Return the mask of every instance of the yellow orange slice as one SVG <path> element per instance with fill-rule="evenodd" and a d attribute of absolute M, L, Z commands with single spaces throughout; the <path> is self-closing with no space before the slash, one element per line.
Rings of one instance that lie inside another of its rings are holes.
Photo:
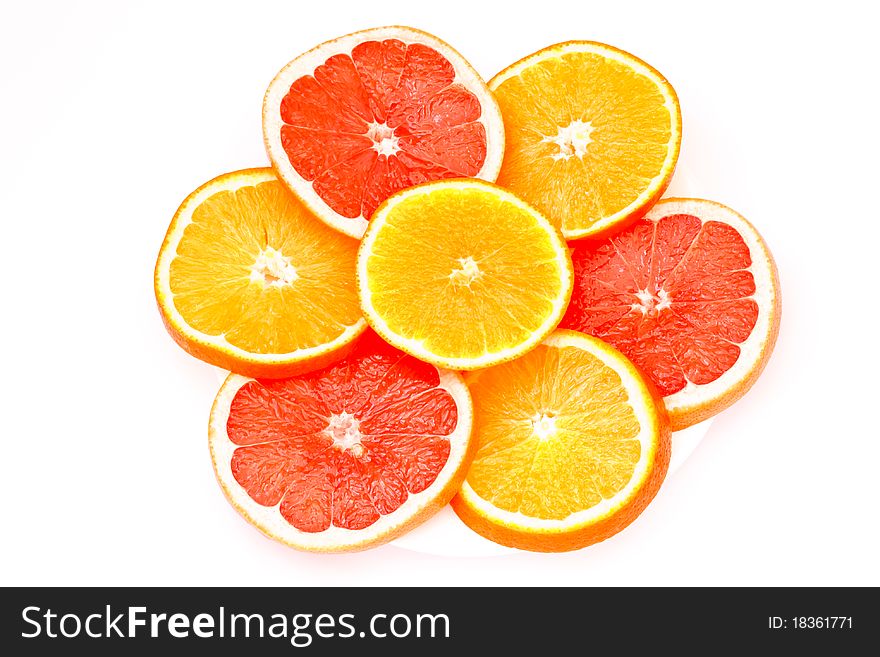
<path fill-rule="evenodd" d="M 476 369 L 514 358 L 536 346 L 560 322 L 572 290 L 572 264 L 563 238 L 541 214 L 506 190 L 484 181 L 459 179 L 430 183 L 405 190 L 388 199 L 375 213 L 359 250 L 357 269 L 359 295 L 366 319 L 374 329 L 395 347 L 440 367 L 459 370 Z"/>
<path fill-rule="evenodd" d="M 506 136 L 506 150 L 497 182 L 527 200 L 555 223 L 569 240 L 606 234 L 643 215 L 662 194 L 669 184 L 679 153 L 681 138 L 681 114 L 675 91 L 661 74 L 638 58 L 613 47 L 594 42 L 574 41 L 548 47 L 523 59 L 499 73 L 489 83 L 501 107 Z"/>
<path fill-rule="evenodd" d="M 665 476 L 670 456 L 670 431 L 667 416 L 637 369 L 613 347 L 595 338 L 574 331 L 558 330 L 537 348 L 519 359 L 466 375 L 474 406 L 474 433 L 478 450 L 453 507 L 462 520 L 478 533 L 500 544 L 535 551 L 560 551 L 576 549 L 606 539 L 631 523 L 655 496 Z"/>
<path fill-rule="evenodd" d="M 258 377 L 279 378 L 322 367 L 345 355 L 366 326 L 359 309 L 355 285 L 355 262 L 358 243 L 324 225 L 291 194 L 270 168 L 245 170 L 223 175 L 198 188 L 183 202 L 172 220 L 157 259 L 154 284 L 159 308 L 167 329 L 178 344 L 195 357 L 240 374 Z"/>

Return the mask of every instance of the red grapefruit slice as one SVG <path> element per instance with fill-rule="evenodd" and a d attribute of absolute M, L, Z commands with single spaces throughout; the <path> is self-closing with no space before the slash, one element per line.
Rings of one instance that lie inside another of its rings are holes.
<path fill-rule="evenodd" d="M 273 79 L 264 98 L 263 119 L 265 143 L 271 162 L 285 183 L 327 224 L 352 237 L 361 238 L 372 213 L 382 201 L 401 189 L 432 180 L 454 177 L 475 177 L 494 182 L 500 169 L 504 146 L 503 123 L 498 105 L 482 79 L 461 55 L 440 39 L 419 30 L 396 26 L 371 29 L 350 34 L 320 45 L 291 61 Z"/>
<path fill-rule="evenodd" d="M 215 473 L 227 498 L 242 516 L 268 536 L 297 549 L 329 553 L 365 549 L 393 539 L 423 521 L 448 503 L 459 488 L 472 457 L 472 407 L 469 393 L 459 375 L 419 361 L 385 344 L 373 333 L 366 335 L 347 358 L 326 369 L 287 379 L 261 380 L 230 374 L 218 393 L 210 416 L 209 442 Z"/>
<path fill-rule="evenodd" d="M 764 368 L 777 338 L 780 314 L 780 299 L 777 270 L 769 249 L 753 226 L 730 208 L 711 201 L 695 199 L 667 199 L 658 203 L 642 220 L 607 240 L 573 243 L 572 255 L 576 281 L 571 303 L 560 326 L 581 331 L 606 340 L 623 352 L 644 372 L 662 394 L 674 430 L 682 429 L 728 408 L 748 390 Z"/>

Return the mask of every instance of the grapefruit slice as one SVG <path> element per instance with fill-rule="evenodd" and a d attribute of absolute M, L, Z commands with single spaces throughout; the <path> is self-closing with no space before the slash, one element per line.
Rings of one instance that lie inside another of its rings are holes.
<path fill-rule="evenodd" d="M 189 195 L 175 214 L 159 253 L 154 278 L 155 293 L 163 321 L 174 340 L 189 353 L 209 363 L 249 376 L 283 377 L 324 366 L 343 356 L 366 327 L 359 309 L 355 285 L 355 265 L 357 242 L 328 228 L 291 194 L 269 168 L 238 171 L 215 178 Z"/>
<path fill-rule="evenodd" d="M 477 177 L 494 182 L 500 168 L 504 146 L 503 122 L 496 102 L 483 80 L 460 54 L 438 38 L 413 28 L 393 26 L 360 31 L 322 44 L 289 62 L 272 81 L 264 98 L 263 119 L 265 143 L 272 164 L 289 187 L 326 223 L 349 236 L 360 238 L 378 204 L 396 192 L 419 183 L 450 177 Z"/>
<path fill-rule="evenodd" d="M 561 551 L 577 549 L 610 537 L 631 523 L 655 496 L 665 476 L 670 458 L 670 431 L 665 412 L 634 365 L 610 345 L 575 331 L 558 330 L 538 347 L 517 360 L 465 375 L 474 403 L 474 433 L 478 449 L 460 492 L 451 504 L 462 520 L 476 532 L 502 545 L 536 551 Z"/>
<path fill-rule="evenodd" d="M 571 264 L 566 243 L 545 217 L 509 192 L 489 182 L 461 179 L 438 181 L 404 190 L 387 200 L 374 215 L 359 251 L 357 269 L 359 295 L 366 319 L 377 332 L 395 346 L 423 360 L 451 369 L 472 370 L 515 358 L 534 347 L 556 327 L 565 310 L 572 288 Z"/>
<path fill-rule="evenodd" d="M 472 407 L 469 393 L 459 375 L 419 361 L 385 344 L 374 334 L 368 333 L 345 359 L 323 370 L 283 380 L 259 380 L 231 374 L 218 392 L 210 417 L 209 444 L 216 476 L 228 500 L 243 517 L 269 537 L 298 549 L 323 552 L 360 550 L 389 541 L 431 516 L 449 502 L 459 487 L 472 456 Z"/>
<path fill-rule="evenodd" d="M 573 41 L 548 47 L 523 59 L 497 74 L 489 83 L 499 102 L 504 120 L 507 148 L 497 183 L 517 193 L 558 225 L 567 239 L 607 235 L 642 216 L 663 193 L 669 183 L 678 157 L 681 139 L 681 114 L 675 90 L 659 72 L 633 55 L 607 45 L 584 41 Z"/>
<path fill-rule="evenodd" d="M 730 406 L 749 389 L 764 368 L 776 341 L 780 315 L 780 297 L 776 266 L 767 245 L 752 225 L 729 207 L 710 201 L 695 199 L 667 199 L 658 203 L 645 217 L 621 233 L 606 240 L 573 244 L 573 254 L 576 284 L 571 303 L 561 325 L 608 340 L 640 367 L 662 394 L 675 431 L 705 419 Z"/>

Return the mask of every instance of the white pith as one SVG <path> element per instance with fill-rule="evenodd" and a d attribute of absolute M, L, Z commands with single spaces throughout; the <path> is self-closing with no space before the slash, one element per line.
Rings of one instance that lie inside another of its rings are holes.
<path fill-rule="evenodd" d="M 480 278 L 482 274 L 477 263 L 471 255 L 464 258 L 459 258 L 458 261 L 460 266 L 453 269 L 449 276 L 451 282 L 456 285 L 460 285 L 470 287 L 472 283 Z"/>
<path fill-rule="evenodd" d="M 332 441 L 332 446 L 337 449 L 344 451 L 349 451 L 356 457 L 360 457 L 363 453 L 364 449 L 361 442 L 362 436 L 359 426 L 359 420 L 352 414 L 344 411 L 338 414 L 332 414 L 328 419 L 328 425 L 324 432 Z"/>
<path fill-rule="evenodd" d="M 456 404 L 458 419 L 455 429 L 448 437 L 450 444 L 449 457 L 434 482 L 424 491 L 409 495 L 404 503 L 390 514 L 383 515 L 373 524 L 363 529 L 353 530 L 332 526 L 323 531 L 313 533 L 300 531 L 287 522 L 280 513 L 280 503 L 271 507 L 262 506 L 253 500 L 233 476 L 231 466 L 233 452 L 240 447 L 229 440 L 226 427 L 232 402 L 238 390 L 254 379 L 231 373 L 217 394 L 211 414 L 209 430 L 209 446 L 216 475 L 226 496 L 241 515 L 269 537 L 298 549 L 323 552 L 346 551 L 372 546 L 392 539 L 406 525 L 433 503 L 462 468 L 466 457 L 472 428 L 473 415 L 470 395 L 459 374 L 450 371 L 438 370 L 440 377 L 438 388 L 448 391 Z M 445 492 L 451 498 L 455 490 Z M 350 434 L 347 440 L 354 440 Z M 341 424 L 352 425 L 336 420 Z"/>
<path fill-rule="evenodd" d="M 490 181 L 496 180 L 501 166 L 504 150 L 504 127 L 499 107 L 484 81 L 466 60 L 448 44 L 429 34 L 416 29 L 399 26 L 389 26 L 360 31 L 324 43 L 292 60 L 278 73 L 266 92 L 263 107 L 264 140 L 269 158 L 281 177 L 314 213 L 331 226 L 349 236 L 360 239 L 366 230 L 369 218 L 361 216 L 352 218 L 340 216 L 314 191 L 312 183 L 302 178 L 295 170 L 282 146 L 280 132 L 283 122 L 280 115 L 281 102 L 293 82 L 303 76 L 312 75 L 315 69 L 333 55 L 342 53 L 349 54 L 355 46 L 365 41 L 395 39 L 407 44 L 423 44 L 435 50 L 445 57 L 454 67 L 455 77 L 452 84 L 460 84 L 477 96 L 483 111 L 478 120 L 485 127 L 487 147 L 484 163 L 474 177 Z M 392 151 L 397 145 L 393 140 L 375 148 L 379 153 Z"/>
<path fill-rule="evenodd" d="M 512 359 L 526 352 L 543 340 L 558 324 L 568 304 L 573 284 L 573 274 L 568 261 L 568 248 L 558 232 L 539 212 L 511 193 L 492 184 L 470 179 L 453 179 L 433 182 L 404 190 L 389 198 L 375 213 L 358 251 L 357 280 L 362 309 L 370 325 L 382 336 L 394 346 L 434 365 L 455 370 L 473 370 Z M 431 353 L 426 348 L 423 340 L 401 335 L 393 331 L 385 320 L 375 312 L 366 273 L 368 259 L 378 235 L 396 206 L 403 201 L 422 194 L 429 194 L 436 189 L 443 188 L 477 189 L 491 192 L 495 197 L 511 203 L 533 216 L 538 224 L 545 228 L 559 255 L 560 293 L 551 303 L 552 309 L 538 329 L 523 343 L 474 358 L 454 358 Z"/>
<path fill-rule="evenodd" d="M 532 418 L 533 433 L 539 440 L 544 441 L 551 439 L 556 433 L 556 421 L 553 415 L 545 413 L 540 413 Z"/>
<path fill-rule="evenodd" d="M 634 439 L 639 441 L 641 448 L 640 456 L 635 466 L 630 481 L 615 495 L 588 509 L 574 513 L 561 520 L 539 518 L 498 508 L 491 502 L 479 496 L 465 479 L 458 497 L 483 517 L 489 518 L 495 523 L 526 531 L 551 534 L 569 532 L 592 523 L 599 519 L 612 514 L 631 500 L 642 487 L 653 469 L 659 438 L 659 426 L 653 401 L 644 381 L 630 362 L 618 352 L 607 345 L 597 346 L 598 340 L 573 331 L 559 330 L 550 335 L 542 344 L 554 347 L 575 347 L 589 352 L 619 375 L 641 430 Z"/>
<path fill-rule="evenodd" d="M 651 315 L 655 316 L 661 312 L 671 307 L 672 302 L 666 290 L 660 287 L 655 294 L 646 289 L 640 289 L 635 294 L 637 301 L 632 304 L 631 308 L 640 312 L 644 315 Z"/>
<path fill-rule="evenodd" d="M 715 221 L 731 225 L 741 235 L 749 250 L 752 262 L 747 269 L 754 277 L 755 291 L 751 298 L 757 303 L 759 309 L 756 323 L 747 339 L 739 344 L 740 354 L 733 366 L 711 383 L 698 385 L 688 380 L 683 389 L 663 398 L 668 412 L 684 412 L 720 399 L 750 374 L 762 357 L 775 322 L 777 290 L 768 248 L 753 226 L 740 215 L 731 209 L 718 203 L 696 199 L 663 199 L 644 218 L 656 222 L 666 216 L 677 214 L 687 214 L 698 217 L 702 222 Z"/>
<path fill-rule="evenodd" d="M 385 123 L 370 122 L 366 135 L 373 143 L 372 148 L 381 155 L 389 156 L 394 155 L 401 150 L 398 144 L 399 140 L 394 130 Z"/>
<path fill-rule="evenodd" d="M 592 140 L 590 136 L 594 129 L 589 121 L 585 122 L 578 119 L 565 126 L 559 126 L 557 135 L 545 135 L 541 141 L 556 144 L 559 148 L 559 152 L 552 155 L 552 159 L 557 160 L 561 159 L 567 160 L 573 157 L 583 158 Z"/>
<path fill-rule="evenodd" d="M 294 283 L 299 277 L 298 273 L 287 256 L 270 246 L 266 246 L 258 255 L 251 269 L 250 281 L 270 286 L 281 287 Z"/>
<path fill-rule="evenodd" d="M 667 174 L 673 170 L 679 155 L 681 136 L 681 116 L 674 90 L 661 74 L 648 65 L 632 55 L 600 43 L 583 41 L 574 41 L 545 48 L 529 56 L 500 72 L 488 82 L 488 86 L 494 92 L 507 80 L 521 75 L 523 71 L 544 60 L 558 58 L 566 54 L 575 52 L 596 54 L 629 67 L 636 73 L 650 79 L 664 98 L 664 107 L 668 110 L 670 117 L 670 137 L 666 157 L 657 174 L 639 196 L 623 209 L 594 223 L 586 229 L 568 230 L 563 226 L 562 231 L 566 239 L 576 239 L 594 235 L 637 211 L 658 194 L 668 180 Z"/>
<path fill-rule="evenodd" d="M 210 335 L 199 331 L 190 326 L 179 312 L 173 302 L 174 296 L 170 286 L 170 266 L 177 254 L 177 249 L 186 228 L 192 221 L 192 212 L 211 196 L 222 191 L 235 191 L 243 187 L 253 186 L 278 179 L 272 170 L 266 169 L 230 174 L 211 181 L 193 192 L 183 203 L 174 218 L 158 258 L 156 284 L 157 294 L 163 301 L 169 320 L 178 331 L 194 342 L 216 347 L 251 363 L 266 364 L 284 364 L 294 361 L 316 357 L 333 351 L 350 342 L 365 330 L 367 324 L 363 318 L 345 328 L 341 334 L 328 343 L 284 353 L 264 354 L 250 352 L 230 343 L 223 335 Z"/>

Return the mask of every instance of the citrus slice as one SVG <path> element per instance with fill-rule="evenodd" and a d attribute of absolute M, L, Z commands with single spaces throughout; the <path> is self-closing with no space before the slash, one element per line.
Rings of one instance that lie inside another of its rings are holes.
<path fill-rule="evenodd" d="M 559 323 L 571 294 L 572 276 L 568 249 L 560 235 L 542 215 L 509 192 L 493 184 L 476 180 L 450 180 L 429 183 L 399 192 L 384 203 L 374 215 L 358 253 L 357 273 L 360 298 L 367 322 L 391 344 L 423 360 L 451 369 L 472 370 L 515 358 L 537 345 Z"/>
<path fill-rule="evenodd" d="M 321 367 L 343 356 L 366 327 L 359 308 L 355 285 L 356 241 L 328 228 L 295 198 L 269 168 L 238 171 L 217 177 L 189 195 L 175 214 L 161 248 L 155 270 L 155 292 L 162 318 L 175 341 L 192 355 L 217 366 L 251 376 L 282 377 Z"/>
<path fill-rule="evenodd" d="M 282 380 L 259 380 L 231 374 L 220 389 L 211 412 L 209 443 L 215 474 L 229 502 L 252 524 L 273 539 L 302 550 L 332 552 L 364 549 L 390 540 L 423 521 L 448 503 L 459 487 L 472 456 L 472 406 L 468 392 L 459 375 L 419 361 L 383 343 L 375 334 L 368 333 L 345 359 L 322 370 Z"/>
<path fill-rule="evenodd" d="M 637 369 L 614 348 L 595 338 L 574 331 L 558 330 L 537 348 L 519 359 L 466 375 L 474 406 L 474 437 L 478 449 L 460 492 L 451 503 L 458 516 L 476 532 L 502 545 L 536 551 L 561 551 L 577 549 L 610 537 L 631 523 L 655 496 L 665 476 L 670 456 L 670 432 L 666 415 Z"/>
<path fill-rule="evenodd" d="M 285 182 L 326 223 L 352 237 L 361 238 L 373 212 L 383 200 L 401 189 L 427 181 L 453 177 L 475 177 L 495 181 L 504 150 L 503 122 L 496 102 L 485 83 L 461 55 L 440 39 L 413 28 L 392 26 L 358 32 L 324 43 L 293 60 L 279 72 L 266 91 L 263 109 L 264 136 L 269 158 Z"/>
<path fill-rule="evenodd" d="M 766 244 L 753 226 L 733 210 L 717 203 L 695 199 L 667 199 L 658 203 L 645 218 L 610 239 L 573 245 L 576 287 L 562 326 L 594 335 L 614 344 L 644 372 L 662 394 L 675 431 L 684 428 L 726 409 L 744 394 L 762 372 L 775 343 L 780 319 L 780 299 L 776 266 Z"/>
<path fill-rule="evenodd" d="M 681 139 L 681 115 L 676 93 L 663 76 L 643 61 L 614 47 L 592 42 L 574 41 L 548 47 L 523 59 L 498 74 L 488 83 L 500 104 L 508 144 L 497 183 L 512 190 L 556 223 L 568 239 L 608 234 L 643 215 L 668 187 L 678 156 Z"/>

